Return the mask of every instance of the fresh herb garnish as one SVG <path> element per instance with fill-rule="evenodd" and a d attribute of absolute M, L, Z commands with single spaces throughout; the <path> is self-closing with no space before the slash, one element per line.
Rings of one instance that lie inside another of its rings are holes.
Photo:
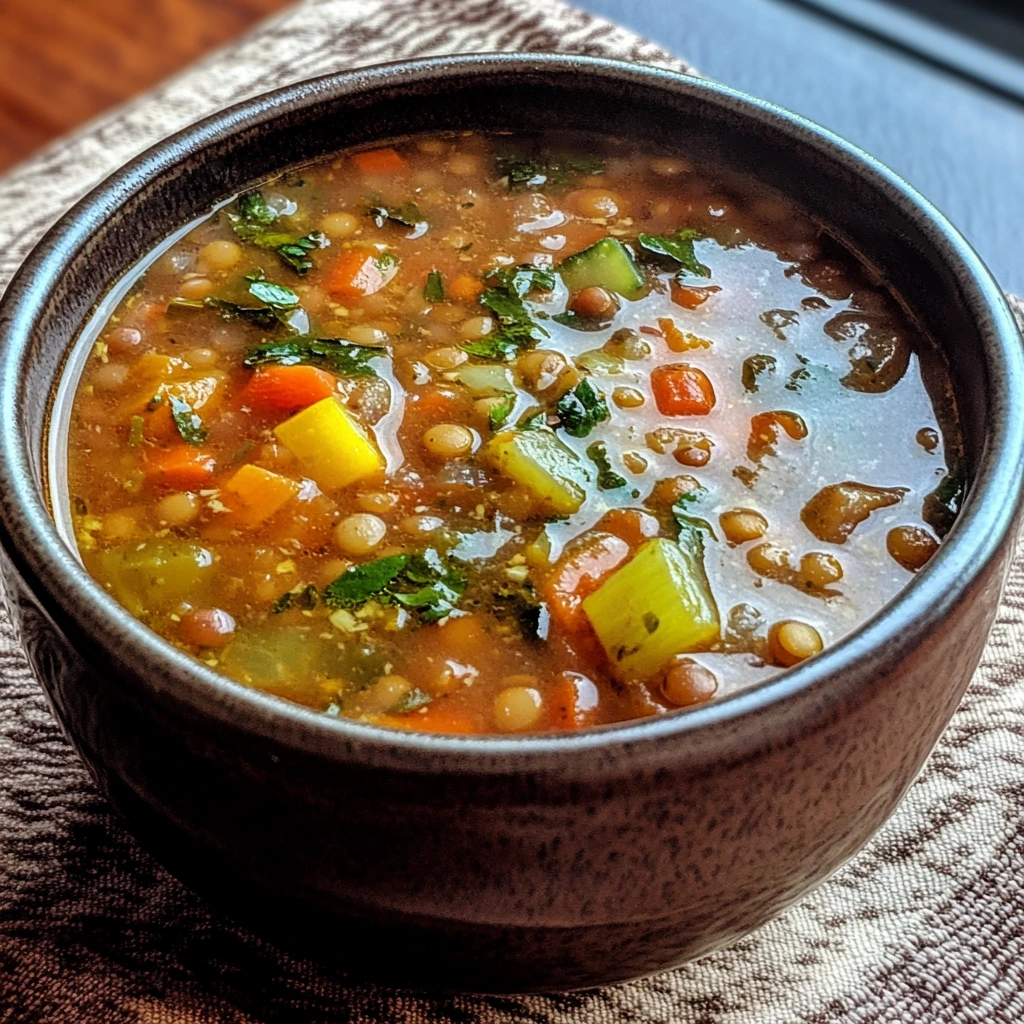
<path fill-rule="evenodd" d="M 553 316 L 552 320 L 562 325 L 578 331 L 592 332 L 606 329 L 612 321 L 581 315 L 567 310 Z"/>
<path fill-rule="evenodd" d="M 933 529 L 940 538 L 944 537 L 952 526 L 961 509 L 967 494 L 968 487 L 965 466 L 962 459 L 957 459 L 950 467 L 947 474 L 935 489 L 925 497 L 922 508 L 922 517 Z"/>
<path fill-rule="evenodd" d="M 183 441 L 190 445 L 197 446 L 202 444 L 207 438 L 207 432 L 202 424 L 202 420 L 187 401 L 169 392 L 168 396 L 173 421 Z"/>
<path fill-rule="evenodd" d="M 606 421 L 609 417 L 609 411 L 603 395 L 585 378 L 558 401 L 556 408 L 562 426 L 571 437 L 586 437 L 597 424 Z"/>
<path fill-rule="evenodd" d="M 432 269 L 428 274 L 424 288 L 423 294 L 426 301 L 433 303 L 439 303 L 445 301 L 445 291 L 441 272 L 436 269 Z"/>
<path fill-rule="evenodd" d="M 717 541 L 717 536 L 712 526 L 706 519 L 694 515 L 687 511 L 688 507 L 707 494 L 707 489 L 701 486 L 694 488 L 678 497 L 670 510 L 681 535 L 684 531 L 696 531 L 698 535 L 700 531 L 706 532 L 712 539 Z"/>
<path fill-rule="evenodd" d="M 343 376 L 364 377 L 376 377 L 377 373 L 369 363 L 370 359 L 385 357 L 387 353 L 380 349 L 357 345 L 339 338 L 318 338 L 310 336 L 299 336 L 280 341 L 268 341 L 249 347 L 246 351 L 243 363 L 246 367 L 252 369 L 265 364 L 295 365 L 300 363 L 318 366 Z"/>
<path fill-rule="evenodd" d="M 461 348 L 468 353 L 486 359 L 510 361 L 523 349 L 531 347 L 548 336 L 548 332 L 536 323 L 523 302 L 523 298 L 532 290 L 552 290 L 555 286 L 555 278 L 551 272 L 530 265 L 500 269 L 489 276 L 492 283 L 479 297 L 479 303 L 493 314 L 500 326 L 497 330 L 477 341 L 465 343 Z"/>
<path fill-rule="evenodd" d="M 260 191 L 254 191 L 240 196 L 236 204 L 236 211 L 228 214 L 228 219 L 237 237 L 244 242 L 265 249 L 274 251 L 283 262 L 301 277 L 315 266 L 308 253 L 329 244 L 327 237 L 317 230 L 299 238 L 292 233 L 268 230 L 278 219 L 278 214 L 269 205 Z"/>
<path fill-rule="evenodd" d="M 547 638 L 549 623 L 549 614 L 547 606 L 541 599 L 532 583 L 527 581 L 520 587 L 500 587 L 494 591 L 493 613 L 500 621 L 516 623 L 522 635 L 529 639 L 543 640 Z"/>
<path fill-rule="evenodd" d="M 281 595 L 270 607 L 270 613 L 275 615 L 291 609 L 313 610 L 320 602 L 320 593 L 317 587 L 311 584 L 299 584 L 291 590 Z"/>
<path fill-rule="evenodd" d="M 641 232 L 637 240 L 640 247 L 658 256 L 667 258 L 681 265 L 683 271 L 696 276 L 711 277 L 711 270 L 701 263 L 695 254 L 694 242 L 702 238 L 703 234 L 698 229 L 682 228 L 672 235 L 664 236 L 654 236 Z"/>
<path fill-rule="evenodd" d="M 755 393 L 759 390 L 758 379 L 762 373 L 775 373 L 777 362 L 774 356 L 763 354 L 755 354 L 744 360 L 742 367 L 742 383 L 745 391 Z"/>
<path fill-rule="evenodd" d="M 358 565 L 352 566 L 327 586 L 323 593 L 323 600 L 328 607 L 337 609 L 362 605 L 367 601 L 382 594 L 395 579 L 399 576 L 409 560 L 409 556 L 402 554 L 396 554 Z"/>
<path fill-rule="evenodd" d="M 506 394 L 494 401 L 491 406 L 488 413 L 489 424 L 491 431 L 497 431 L 506 423 L 515 405 L 516 399 L 515 394 Z"/>
<path fill-rule="evenodd" d="M 561 185 L 578 176 L 596 176 L 604 173 L 604 163 L 599 157 L 588 155 L 553 154 L 547 151 L 540 151 L 531 156 L 525 157 L 505 154 L 497 156 L 495 165 L 498 178 L 507 178 L 509 190 L 514 191 L 526 189 L 541 190 L 548 185 Z"/>
<path fill-rule="evenodd" d="M 290 287 L 266 280 L 263 270 L 257 270 L 246 276 L 250 282 L 248 290 L 253 297 L 276 310 L 290 310 L 299 305 L 299 295 Z"/>
<path fill-rule="evenodd" d="M 587 447 L 586 452 L 587 457 L 592 461 L 598 470 L 597 485 L 600 490 L 612 490 L 623 486 L 627 483 L 626 479 L 612 469 L 606 445 L 603 441 L 596 441 Z"/>
<path fill-rule="evenodd" d="M 447 616 L 455 609 L 467 586 L 466 577 L 458 570 L 448 565 L 436 550 L 428 549 L 421 554 L 411 556 L 402 554 L 389 556 L 367 563 L 351 567 L 324 590 L 323 601 L 330 608 L 345 608 L 361 605 L 372 598 L 382 604 L 397 603 L 417 613 L 422 622 L 435 622 Z"/>
<path fill-rule="evenodd" d="M 378 228 L 383 228 L 388 222 L 416 230 L 420 236 L 426 231 L 428 225 L 417 205 L 413 202 L 408 201 L 400 206 L 388 206 L 382 203 L 377 203 L 369 207 L 367 212 Z"/>

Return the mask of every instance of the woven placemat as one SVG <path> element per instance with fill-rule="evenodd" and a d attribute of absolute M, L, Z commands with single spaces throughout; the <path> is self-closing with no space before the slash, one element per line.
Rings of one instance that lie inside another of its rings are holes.
<path fill-rule="evenodd" d="M 624 1021 L 675 1024 L 789 1024 L 793 1022 L 1014 1022 L 1024 1019 L 1024 694 L 1018 678 L 1024 659 L 1024 566 L 1018 561 L 981 668 L 937 750 L 890 823 L 860 855 L 794 909 L 724 952 L 645 981 L 558 997 L 427 997 L 361 984 L 292 957 L 216 915 L 140 850 L 107 808 L 56 726 L 13 638 L 8 620 L 0 618 L 0 1024 L 276 1024 L 286 1022 L 464 1022 L 584 1024 Z M 268 88 L 345 67 L 419 55 L 492 50 L 557 50 L 613 56 L 686 70 L 686 64 L 624 30 L 551 0 L 308 0 L 154 91 L 66 138 L 0 180 L 0 284 L 4 284 L 42 231 L 77 198 L 131 155 L 202 115 Z"/>

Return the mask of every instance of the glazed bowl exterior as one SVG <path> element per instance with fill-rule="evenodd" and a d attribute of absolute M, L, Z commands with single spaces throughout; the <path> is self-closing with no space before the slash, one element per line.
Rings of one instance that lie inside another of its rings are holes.
<path fill-rule="evenodd" d="M 859 849 L 892 812 L 946 725 L 976 667 L 997 608 L 1018 525 L 1024 434 L 1012 397 L 1024 394 L 1020 338 L 1003 297 L 978 258 L 936 210 L 870 157 L 796 116 L 716 85 L 656 69 L 572 56 L 480 55 L 381 66 L 308 81 L 231 107 L 154 147 L 108 179 L 67 214 L 35 248 L 0 304 L 0 524 L 7 598 L 25 650 L 60 722 L 106 796 L 148 848 L 191 886 L 258 928 L 293 943 L 307 937 L 333 965 L 374 970 L 391 984 L 503 991 L 577 988 L 640 976 L 696 958 L 756 928 L 816 885 Z M 54 390 L 82 324 L 116 281 L 171 231 L 263 177 L 342 148 L 422 132 L 462 129 L 532 131 L 563 126 L 681 148 L 775 186 L 830 225 L 887 278 L 947 354 L 967 441 L 972 490 L 960 519 L 932 562 L 897 599 L 848 638 L 806 664 L 737 696 L 690 711 L 572 734 L 507 737 L 444 736 L 390 731 L 296 707 L 218 676 L 135 621 L 92 581 L 54 528 L 46 490 L 46 440 Z"/>

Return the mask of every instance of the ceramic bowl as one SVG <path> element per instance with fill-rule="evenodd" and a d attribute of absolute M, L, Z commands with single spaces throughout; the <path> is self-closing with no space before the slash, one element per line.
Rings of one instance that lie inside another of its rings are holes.
<path fill-rule="evenodd" d="M 817 126 L 725 87 L 653 68 L 571 56 L 481 55 L 387 65 L 308 81 L 234 106 L 166 140 L 115 173 L 60 220 L 31 254 L 0 305 L 0 531 L 8 602 L 26 652 L 60 722 L 109 801 L 143 843 L 187 883 L 253 926 L 291 943 L 308 937 L 332 964 L 375 972 L 391 984 L 502 991 L 578 988 L 646 975 L 700 956 L 749 932 L 791 904 L 856 853 L 892 812 L 942 732 L 976 667 L 998 605 L 1019 516 L 1024 448 L 1019 402 L 1024 386 L 1020 337 L 1001 293 L 974 252 L 934 208 L 879 163 Z M 315 713 L 221 678 L 129 617 L 87 574 L 55 526 L 50 501 L 61 493 L 59 424 L 63 405 L 53 400 L 82 325 L 138 261 L 177 228 L 262 177 L 347 146 L 443 129 L 534 131 L 562 126 L 678 146 L 775 186 L 828 224 L 885 277 L 947 354 L 966 437 L 972 488 L 958 522 L 931 564 L 883 611 L 822 655 L 753 689 L 690 711 L 567 735 L 464 737 L 391 731 Z"/>

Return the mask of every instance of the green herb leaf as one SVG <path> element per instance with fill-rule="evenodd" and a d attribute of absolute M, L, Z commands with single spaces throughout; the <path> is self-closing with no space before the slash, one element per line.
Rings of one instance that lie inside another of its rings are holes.
<path fill-rule="evenodd" d="M 255 280 L 250 283 L 248 291 L 255 298 L 276 310 L 285 310 L 295 308 L 299 303 L 299 296 L 294 290 L 286 286 L 265 280 Z"/>
<path fill-rule="evenodd" d="M 611 321 L 580 315 L 568 310 L 553 316 L 552 320 L 562 325 L 578 331 L 590 332 L 604 330 L 610 325 Z"/>
<path fill-rule="evenodd" d="M 549 623 L 549 614 L 547 606 L 540 598 L 533 584 L 528 581 L 519 588 L 502 587 L 495 590 L 493 610 L 495 617 L 504 622 L 514 622 L 523 636 L 532 640 L 543 640 L 547 638 Z"/>
<path fill-rule="evenodd" d="M 507 421 L 513 409 L 516 402 L 516 396 L 513 394 L 507 394 L 502 396 L 493 403 L 488 413 L 489 425 L 492 432 L 500 429 Z"/>
<path fill-rule="evenodd" d="M 431 702 L 433 698 L 428 694 L 416 687 L 409 691 L 394 705 L 388 709 L 388 713 L 393 714 L 400 714 L 409 712 L 417 709 Z"/>
<path fill-rule="evenodd" d="M 489 275 L 493 284 L 480 295 L 479 304 L 490 311 L 500 324 L 499 329 L 477 341 L 466 343 L 461 347 L 467 352 L 485 359 L 511 361 L 523 348 L 530 348 L 548 336 L 548 332 L 537 324 L 523 302 L 523 297 L 533 289 L 550 290 L 555 286 L 554 275 L 542 269 L 530 266 L 521 266 L 512 268 L 504 268 Z"/>
<path fill-rule="evenodd" d="M 556 408 L 563 428 L 573 437 L 586 437 L 598 423 L 605 421 L 609 418 L 609 412 L 604 397 L 588 380 L 584 379 L 558 401 Z"/>
<path fill-rule="evenodd" d="M 618 488 L 626 485 L 627 480 L 612 469 L 606 445 L 603 441 L 595 441 L 586 450 L 587 457 L 594 463 L 598 470 L 597 485 L 600 490 L 609 490 Z"/>
<path fill-rule="evenodd" d="M 686 531 L 706 532 L 714 541 L 718 539 L 712 526 L 706 519 L 693 515 L 686 511 L 686 506 L 707 494 L 706 488 L 701 487 L 681 495 L 672 506 L 672 515 L 680 531 L 680 536 Z"/>
<path fill-rule="evenodd" d="M 434 303 L 439 303 L 445 301 L 445 291 L 441 272 L 436 269 L 432 269 L 428 274 L 424 288 L 424 299 L 429 302 Z"/>
<path fill-rule="evenodd" d="M 312 610 L 319 604 L 320 596 L 318 588 L 311 584 L 300 584 L 282 595 L 270 606 L 270 614 L 278 614 L 293 608 L 305 610 Z"/>
<path fill-rule="evenodd" d="M 507 178 L 509 190 L 516 191 L 527 189 L 542 190 L 549 185 L 562 185 L 579 176 L 595 176 L 604 173 L 604 163 L 599 157 L 587 155 L 555 155 L 544 149 L 528 157 L 500 153 L 496 159 L 496 173 L 498 178 Z"/>
<path fill-rule="evenodd" d="M 300 363 L 318 366 L 342 376 L 359 377 L 374 377 L 378 375 L 369 363 L 370 359 L 387 357 L 386 351 L 375 348 L 360 346 L 339 338 L 317 338 L 310 336 L 299 336 L 280 341 L 267 341 L 250 347 L 246 350 L 243 365 L 251 369 L 267 364 L 295 365 Z"/>
<path fill-rule="evenodd" d="M 763 354 L 756 354 L 747 358 L 742 365 L 742 382 L 745 392 L 756 393 L 759 389 L 758 379 L 762 373 L 775 373 L 777 362 L 774 356 Z"/>
<path fill-rule="evenodd" d="M 309 257 L 310 252 L 323 247 L 328 243 L 326 236 L 317 230 L 290 242 L 286 242 L 277 246 L 275 251 L 281 260 L 294 271 L 301 276 L 314 268 L 314 263 Z"/>
<path fill-rule="evenodd" d="M 690 274 L 703 277 L 711 277 L 711 270 L 701 263 L 696 256 L 694 249 L 694 242 L 702 238 L 703 234 L 699 230 L 691 228 L 681 228 L 674 235 L 664 236 L 654 236 L 644 233 L 639 234 L 637 241 L 642 248 L 661 257 L 666 257 L 680 264 L 684 270 Z"/>
<path fill-rule="evenodd" d="M 426 229 L 427 223 L 417 205 L 410 200 L 399 206 L 389 206 L 379 203 L 370 206 L 367 212 L 378 228 L 382 228 L 389 222 L 409 228 L 417 228 L 421 225 Z"/>
<path fill-rule="evenodd" d="M 237 213 L 228 213 L 229 220 L 238 236 L 244 241 L 253 241 L 253 238 L 263 234 L 265 228 L 272 224 L 277 218 L 276 212 L 270 208 L 261 192 L 257 190 L 241 195 L 236 204 Z"/>
<path fill-rule="evenodd" d="M 450 568 L 435 582 L 409 593 L 392 592 L 393 599 L 404 607 L 417 611 L 422 621 L 429 623 L 438 621 L 447 616 L 455 609 L 468 584 L 466 578 L 456 570 Z"/>
<path fill-rule="evenodd" d="M 408 555 L 398 554 L 378 559 L 368 563 L 352 566 L 326 587 L 323 593 L 323 601 L 330 608 L 344 608 L 361 605 L 384 592 L 401 573 L 408 561 Z"/>
<path fill-rule="evenodd" d="M 201 445 L 207 439 L 207 430 L 203 427 L 201 418 L 196 414 L 188 402 L 175 395 L 168 393 L 168 398 L 174 423 L 180 435 L 185 443 L 195 446 Z"/>

